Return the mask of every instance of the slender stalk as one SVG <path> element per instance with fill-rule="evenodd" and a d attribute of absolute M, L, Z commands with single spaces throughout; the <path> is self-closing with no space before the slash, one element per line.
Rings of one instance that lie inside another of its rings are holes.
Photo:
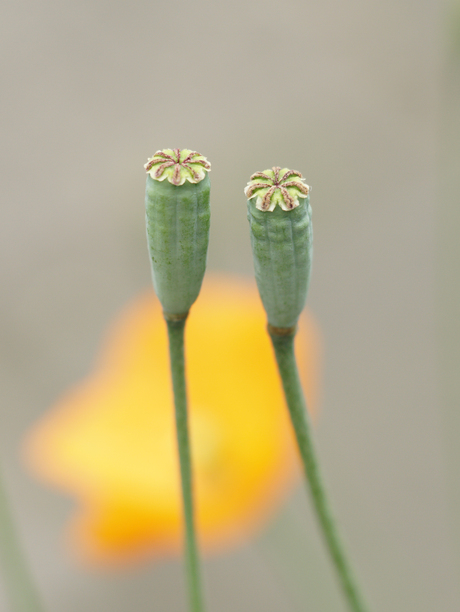
<path fill-rule="evenodd" d="M 322 532 L 326 544 L 337 572 L 339 580 L 350 609 L 354 612 L 363 612 L 367 609 L 359 592 L 344 550 L 326 495 L 311 434 L 311 429 L 305 400 L 299 378 L 294 351 L 294 341 L 295 331 L 280 336 L 277 332 L 282 331 L 269 327 L 269 332 L 273 345 L 287 404 L 294 429 L 305 473 L 313 504 Z"/>
<path fill-rule="evenodd" d="M 199 558 L 194 525 L 191 458 L 188 428 L 187 401 L 185 373 L 184 344 L 184 334 L 186 318 L 179 319 L 175 317 L 169 318 L 165 315 L 168 330 L 170 353 L 170 360 L 174 397 L 178 448 L 179 454 L 184 517 L 185 525 L 185 554 L 191 612 L 200 612 L 204 611 Z"/>
<path fill-rule="evenodd" d="M 0 480 L 0 562 L 3 580 L 12 612 L 43 612 L 43 608 L 41 603 L 20 544 L 6 494 L 2 483 Z"/>

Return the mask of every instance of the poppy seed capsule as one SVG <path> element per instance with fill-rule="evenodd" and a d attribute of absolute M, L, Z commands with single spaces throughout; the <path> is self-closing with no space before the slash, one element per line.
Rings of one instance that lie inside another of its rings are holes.
<path fill-rule="evenodd" d="M 208 173 L 211 167 L 207 159 L 192 150 L 165 149 L 156 153 L 145 165 L 147 176 L 145 201 L 147 236 L 154 288 L 166 315 L 185 315 L 198 296 L 204 275 L 209 237 L 210 215 L 210 182 Z"/>
<path fill-rule="evenodd" d="M 305 305 L 309 283 L 312 257 L 312 234 L 311 207 L 309 201 L 310 187 L 304 183 L 301 173 L 284 168 L 274 168 L 253 174 L 245 190 L 248 201 L 248 214 L 256 280 L 263 305 L 266 311 L 269 325 L 279 331 L 295 328 L 301 312 Z"/>

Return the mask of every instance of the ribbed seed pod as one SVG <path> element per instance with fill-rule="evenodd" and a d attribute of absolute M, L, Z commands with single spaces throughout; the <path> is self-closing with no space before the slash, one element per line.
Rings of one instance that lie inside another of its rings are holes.
<path fill-rule="evenodd" d="M 295 327 L 306 300 L 309 283 L 312 257 L 312 233 L 311 210 L 309 199 L 310 187 L 303 182 L 302 174 L 285 168 L 274 168 L 253 174 L 245 190 L 248 201 L 248 217 L 251 233 L 251 241 L 256 279 L 262 301 L 267 314 L 269 325 L 274 328 L 287 329 Z"/>
<path fill-rule="evenodd" d="M 145 166 L 148 174 L 145 195 L 147 237 L 150 256 L 154 288 L 165 313 L 169 315 L 185 315 L 198 296 L 204 275 L 209 237 L 210 215 L 210 182 L 208 173 L 211 167 L 207 159 L 193 151 L 186 149 L 163 149 L 150 158 Z"/>

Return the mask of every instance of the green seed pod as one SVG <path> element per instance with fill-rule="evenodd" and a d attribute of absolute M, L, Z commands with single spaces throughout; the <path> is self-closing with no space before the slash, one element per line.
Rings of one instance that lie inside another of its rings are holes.
<path fill-rule="evenodd" d="M 210 182 L 208 173 L 211 167 L 207 159 L 195 152 L 187 149 L 165 149 L 156 153 L 145 165 L 147 173 L 145 204 L 148 247 L 150 255 L 154 288 L 166 315 L 185 315 L 198 296 L 205 271 L 209 236 L 210 214 Z"/>
<path fill-rule="evenodd" d="M 275 167 L 270 170 L 253 174 L 245 190 L 248 201 L 248 217 L 251 233 L 251 241 L 256 279 L 260 295 L 267 314 L 269 324 L 272 328 L 291 329 L 295 327 L 306 300 L 310 275 L 312 256 L 312 233 L 311 210 L 309 199 L 310 189 L 299 172 L 283 168 Z"/>

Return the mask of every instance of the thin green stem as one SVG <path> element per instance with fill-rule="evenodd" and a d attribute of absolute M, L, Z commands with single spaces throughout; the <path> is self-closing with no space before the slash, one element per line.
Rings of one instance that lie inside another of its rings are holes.
<path fill-rule="evenodd" d="M 200 612 L 204 610 L 199 559 L 194 524 L 191 459 L 188 426 L 187 401 L 185 371 L 184 346 L 184 334 L 186 319 L 176 320 L 170 320 L 165 317 L 167 322 L 170 352 L 170 360 L 174 397 L 178 448 L 179 454 L 185 528 L 185 553 L 191 612 Z"/>
<path fill-rule="evenodd" d="M 367 609 L 359 592 L 348 561 L 326 495 L 311 434 L 311 429 L 305 400 L 299 378 L 294 351 L 294 338 L 295 332 L 285 335 L 278 335 L 269 329 L 270 336 L 272 341 L 288 408 L 294 429 L 305 473 L 313 504 L 322 532 L 325 542 L 337 571 L 338 577 L 350 609 L 354 612 L 363 612 Z"/>
<path fill-rule="evenodd" d="M 12 514 L 3 485 L 0 479 L 0 563 L 2 571 L 3 580 L 12 612 L 43 612 L 43 608 L 41 603 L 26 561 L 16 530 Z"/>

